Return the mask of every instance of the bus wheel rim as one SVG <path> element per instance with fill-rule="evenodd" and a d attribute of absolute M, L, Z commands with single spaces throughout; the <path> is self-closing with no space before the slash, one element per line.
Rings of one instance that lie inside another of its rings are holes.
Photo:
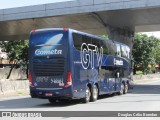
<path fill-rule="evenodd" d="M 90 92 L 88 88 L 86 90 L 86 98 L 88 102 L 90 98 Z"/>
<path fill-rule="evenodd" d="M 96 99 L 97 99 L 98 90 L 97 87 L 94 87 L 93 94 L 93 98 Z"/>
<path fill-rule="evenodd" d="M 122 82 L 121 87 L 121 91 L 119 92 L 123 93 L 124 89 L 124 84 Z"/>
<path fill-rule="evenodd" d="M 125 88 L 125 93 L 127 93 L 128 89 L 128 85 L 126 83 Z"/>

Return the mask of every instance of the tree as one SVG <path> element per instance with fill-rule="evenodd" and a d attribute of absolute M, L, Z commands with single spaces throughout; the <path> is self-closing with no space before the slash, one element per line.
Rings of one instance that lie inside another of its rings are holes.
<path fill-rule="evenodd" d="M 156 42 L 155 48 L 153 52 L 155 60 L 156 63 L 159 64 L 160 64 L 160 40 L 159 38 Z"/>
<path fill-rule="evenodd" d="M 28 47 L 29 41 L 27 40 L 20 40 L 18 41 L 3 41 L 0 45 L 0 46 L 3 50 L 4 51 L 7 53 L 8 53 L 8 57 L 10 62 L 13 61 L 16 63 L 14 64 L 12 64 L 11 69 L 7 78 L 7 79 L 9 78 L 12 71 L 15 66 L 18 65 L 21 67 L 26 70 L 26 75 L 28 70 L 27 64 L 28 66 Z"/>
<path fill-rule="evenodd" d="M 158 40 L 157 38 L 153 36 L 149 37 L 148 36 L 144 34 L 139 34 L 139 33 L 135 35 L 134 43 L 133 48 L 133 58 L 137 63 L 137 64 L 142 66 L 142 70 L 144 74 L 146 74 L 154 70 L 155 70 L 155 66 L 158 59 L 158 57 L 156 58 L 158 52 L 157 52 L 159 49 L 159 45 L 157 43 L 159 42 L 159 38 Z M 151 65 L 151 68 L 147 66 L 150 65 Z M 137 66 L 136 65 L 134 69 L 136 69 Z"/>

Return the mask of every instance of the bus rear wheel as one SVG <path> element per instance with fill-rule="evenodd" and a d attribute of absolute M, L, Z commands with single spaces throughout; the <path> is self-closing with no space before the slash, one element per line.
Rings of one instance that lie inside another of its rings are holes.
<path fill-rule="evenodd" d="M 85 98 L 82 99 L 83 104 L 84 103 L 86 103 L 90 102 L 91 92 L 89 87 L 88 86 L 86 87 Z"/>
<path fill-rule="evenodd" d="M 128 84 L 126 82 L 124 89 L 124 93 L 125 95 L 128 91 Z"/>
<path fill-rule="evenodd" d="M 120 95 L 124 94 L 125 84 L 123 83 L 121 83 L 121 88 L 119 92 L 117 93 Z"/>
<path fill-rule="evenodd" d="M 97 100 L 98 98 L 98 89 L 96 85 L 94 85 L 92 89 L 91 98 L 92 103 L 93 102 Z"/>

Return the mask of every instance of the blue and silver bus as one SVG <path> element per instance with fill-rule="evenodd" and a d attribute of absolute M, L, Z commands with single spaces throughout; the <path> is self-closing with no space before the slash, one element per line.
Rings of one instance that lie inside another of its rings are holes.
<path fill-rule="evenodd" d="M 127 45 L 111 40 L 102 38 L 98 36 L 93 35 L 75 30 L 67 28 L 49 28 L 43 29 L 32 30 L 30 34 L 29 47 L 29 74 L 30 90 L 30 94 L 32 98 L 37 98 L 48 99 L 52 103 L 58 100 L 62 100 L 79 99 L 83 101 L 81 102 L 87 103 L 91 101 L 96 101 L 99 95 L 117 93 L 121 95 L 127 93 L 128 89 L 132 88 L 133 84 L 133 80 L 131 78 L 131 60 L 130 49 Z"/>

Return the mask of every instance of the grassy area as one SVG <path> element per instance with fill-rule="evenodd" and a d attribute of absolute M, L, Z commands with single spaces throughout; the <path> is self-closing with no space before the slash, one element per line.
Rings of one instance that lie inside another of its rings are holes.
<path fill-rule="evenodd" d="M 136 71 L 136 75 L 143 75 L 143 72 L 141 71 Z"/>

